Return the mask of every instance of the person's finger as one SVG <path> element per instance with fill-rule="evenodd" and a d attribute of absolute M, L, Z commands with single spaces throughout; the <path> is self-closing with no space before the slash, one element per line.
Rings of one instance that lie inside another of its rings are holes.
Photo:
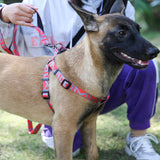
<path fill-rule="evenodd" d="M 38 8 L 32 5 L 26 4 L 26 5 L 36 11 L 38 10 Z"/>
<path fill-rule="evenodd" d="M 23 21 L 17 21 L 17 23 L 15 24 L 25 26 L 32 27 L 34 25 L 32 23 L 28 23 Z"/>
<path fill-rule="evenodd" d="M 17 18 L 17 21 L 23 21 L 27 23 L 31 23 L 33 20 L 31 16 L 31 18 L 29 17 L 21 16 Z"/>
<path fill-rule="evenodd" d="M 19 11 L 17 14 L 17 16 L 19 16 L 31 18 L 33 17 L 33 14 L 24 12 L 23 11 Z"/>
<path fill-rule="evenodd" d="M 33 15 L 34 14 L 36 10 L 33 8 L 32 8 L 29 6 L 25 4 L 19 4 L 18 6 L 20 10 L 28 14 L 32 14 Z"/>

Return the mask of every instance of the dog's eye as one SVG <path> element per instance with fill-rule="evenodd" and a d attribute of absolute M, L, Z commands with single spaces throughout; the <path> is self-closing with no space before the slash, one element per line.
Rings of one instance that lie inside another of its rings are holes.
<path fill-rule="evenodd" d="M 127 34 L 126 33 L 125 31 L 119 31 L 119 35 L 123 36 Z"/>

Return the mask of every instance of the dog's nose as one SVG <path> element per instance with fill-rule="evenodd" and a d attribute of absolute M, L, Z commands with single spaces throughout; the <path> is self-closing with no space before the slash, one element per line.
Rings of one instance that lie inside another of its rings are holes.
<path fill-rule="evenodd" d="M 158 54 L 160 51 L 157 47 L 152 47 L 154 48 L 149 48 L 147 51 L 147 55 L 151 56 L 149 57 L 151 58 L 155 58 Z"/>

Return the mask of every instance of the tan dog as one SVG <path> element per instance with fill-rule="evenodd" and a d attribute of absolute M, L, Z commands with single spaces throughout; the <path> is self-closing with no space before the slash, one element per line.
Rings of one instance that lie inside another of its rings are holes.
<path fill-rule="evenodd" d="M 48 61 L 52 57 L 45 56 L 34 58 L 18 57 L 10 55 L 2 54 L 0 56 L 0 107 L 1 109 L 9 112 L 43 124 L 52 125 L 53 129 L 57 160 L 72 160 L 72 148 L 74 136 L 77 130 L 80 128 L 81 132 L 87 160 L 98 160 L 98 153 L 96 145 L 96 120 L 99 113 L 102 108 L 96 103 L 82 97 L 69 90 L 63 88 L 55 76 L 51 72 L 49 76 L 49 87 L 51 102 L 54 106 L 55 114 L 49 109 L 48 105 L 41 95 L 42 89 L 42 80 L 44 68 Z M 124 62 L 138 68 L 143 68 L 147 66 L 148 62 L 147 60 L 156 56 L 159 52 L 157 48 L 141 37 L 138 30 L 139 28 L 138 24 L 132 21 L 123 15 L 116 13 L 116 8 L 122 6 L 120 12 L 124 6 L 117 3 L 115 3 L 111 10 L 111 13 L 107 15 L 99 16 L 83 10 L 79 8 L 70 2 L 72 6 L 81 17 L 84 23 L 86 35 L 82 42 L 75 47 L 57 56 L 55 60 L 56 64 L 58 67 L 68 80 L 88 93 L 96 97 L 102 98 L 107 95 L 112 84 L 122 67 Z M 137 43 L 142 43 L 142 45 L 137 48 Z M 132 47 L 129 46 L 131 42 Z"/>

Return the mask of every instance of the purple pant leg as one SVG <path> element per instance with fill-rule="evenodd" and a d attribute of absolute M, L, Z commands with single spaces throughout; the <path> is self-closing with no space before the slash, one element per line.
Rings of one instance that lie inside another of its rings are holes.
<path fill-rule="evenodd" d="M 46 137 L 52 137 L 53 135 L 52 131 L 52 127 L 47 125 L 44 125 L 43 128 L 43 132 Z"/>
<path fill-rule="evenodd" d="M 153 63 L 153 61 L 150 61 L 149 65 L 146 69 L 140 70 L 133 69 L 133 68 L 125 64 L 121 72 L 112 86 L 110 90 L 110 99 L 106 103 L 101 113 L 102 114 L 106 113 L 118 107 L 122 104 L 126 102 L 128 106 L 127 115 L 127 117 L 130 123 L 130 127 L 133 129 L 140 130 L 146 129 L 150 127 L 150 118 L 154 115 L 156 107 L 156 103 L 158 95 L 158 85 L 156 82 L 156 72 L 155 67 Z"/>
<path fill-rule="evenodd" d="M 73 152 L 77 150 L 78 149 L 83 147 L 82 140 L 80 132 L 80 130 L 78 130 L 74 138 L 73 147 Z"/>
<path fill-rule="evenodd" d="M 126 90 L 126 100 L 128 107 L 128 112 L 127 110 L 128 115 L 127 116 L 130 122 L 130 126 L 132 129 L 141 130 L 146 129 L 150 127 L 150 119 L 155 113 L 156 105 L 158 94 L 158 85 L 156 81 L 156 72 L 155 67 L 153 61 L 150 61 L 150 65 L 144 70 L 138 70 L 136 73 L 135 77 L 130 85 Z"/>

